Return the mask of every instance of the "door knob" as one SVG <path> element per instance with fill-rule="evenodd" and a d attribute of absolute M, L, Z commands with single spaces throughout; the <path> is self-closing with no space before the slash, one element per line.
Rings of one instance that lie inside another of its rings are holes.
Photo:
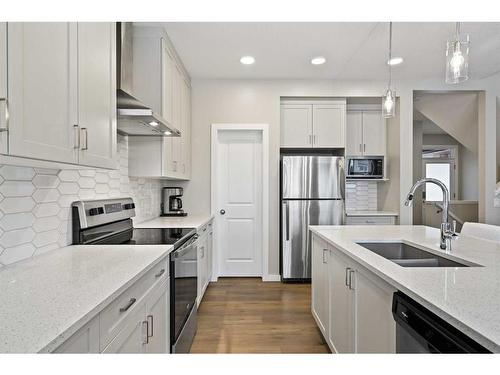
<path fill-rule="evenodd" d="M 221 209 L 220 212 L 221 215 L 223 215 L 227 212 L 223 209 Z"/>

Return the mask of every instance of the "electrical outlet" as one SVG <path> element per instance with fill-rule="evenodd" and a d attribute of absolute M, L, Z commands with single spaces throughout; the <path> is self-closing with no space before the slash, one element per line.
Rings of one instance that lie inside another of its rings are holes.
<path fill-rule="evenodd" d="M 500 208 L 500 198 L 494 198 L 494 207 L 496 208 Z"/>

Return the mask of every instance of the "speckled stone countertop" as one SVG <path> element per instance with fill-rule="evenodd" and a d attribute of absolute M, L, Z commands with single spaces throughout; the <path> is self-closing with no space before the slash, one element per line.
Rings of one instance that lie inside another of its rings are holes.
<path fill-rule="evenodd" d="M 369 210 L 361 211 L 347 210 L 346 213 L 347 216 L 355 217 L 356 216 L 398 216 L 400 215 L 396 212 L 390 211 L 367 211 Z"/>
<path fill-rule="evenodd" d="M 439 229 L 422 226 L 310 226 L 312 231 L 357 262 L 432 311 L 493 352 L 500 352 L 500 243 L 460 236 L 458 240 L 452 242 L 452 250 L 450 255 L 439 249 Z M 430 268 L 404 268 L 372 252 L 355 242 L 383 241 L 388 242 L 401 241 L 414 246 L 463 263 L 474 263 L 484 267 Z"/>
<path fill-rule="evenodd" d="M 133 223 L 135 228 L 194 228 L 199 229 L 210 221 L 215 216 L 209 215 L 189 215 L 182 217 L 160 217 L 137 224 Z"/>
<path fill-rule="evenodd" d="M 0 270 L 0 353 L 27 353 L 52 351 L 96 315 L 122 292 L 136 281 L 172 251 L 173 246 L 106 245 L 70 246 L 43 254 L 5 267 Z"/>

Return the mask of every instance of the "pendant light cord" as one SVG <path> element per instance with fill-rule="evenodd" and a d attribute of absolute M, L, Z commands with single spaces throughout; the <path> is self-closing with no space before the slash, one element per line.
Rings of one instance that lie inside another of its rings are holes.
<path fill-rule="evenodd" d="M 389 57 L 388 61 L 389 69 L 389 89 L 390 89 L 392 82 L 392 66 L 390 62 L 391 62 L 392 56 L 392 22 L 390 22 L 389 25 Z"/>

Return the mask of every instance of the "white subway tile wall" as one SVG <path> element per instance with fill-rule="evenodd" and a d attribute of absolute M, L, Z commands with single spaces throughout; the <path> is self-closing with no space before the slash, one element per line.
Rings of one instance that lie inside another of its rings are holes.
<path fill-rule="evenodd" d="M 351 181 L 346 183 L 346 209 L 350 211 L 377 211 L 377 182 L 367 181 Z"/>
<path fill-rule="evenodd" d="M 64 170 L 18 167 L 4 165 L 0 167 L 0 267 L 41 253 L 68 245 L 72 243 L 70 206 L 73 201 L 83 199 L 96 199 L 131 196 L 136 204 L 136 223 L 159 216 L 163 181 L 128 177 L 128 138 L 123 136 L 118 136 L 119 169 L 111 171 L 97 170 Z"/>

